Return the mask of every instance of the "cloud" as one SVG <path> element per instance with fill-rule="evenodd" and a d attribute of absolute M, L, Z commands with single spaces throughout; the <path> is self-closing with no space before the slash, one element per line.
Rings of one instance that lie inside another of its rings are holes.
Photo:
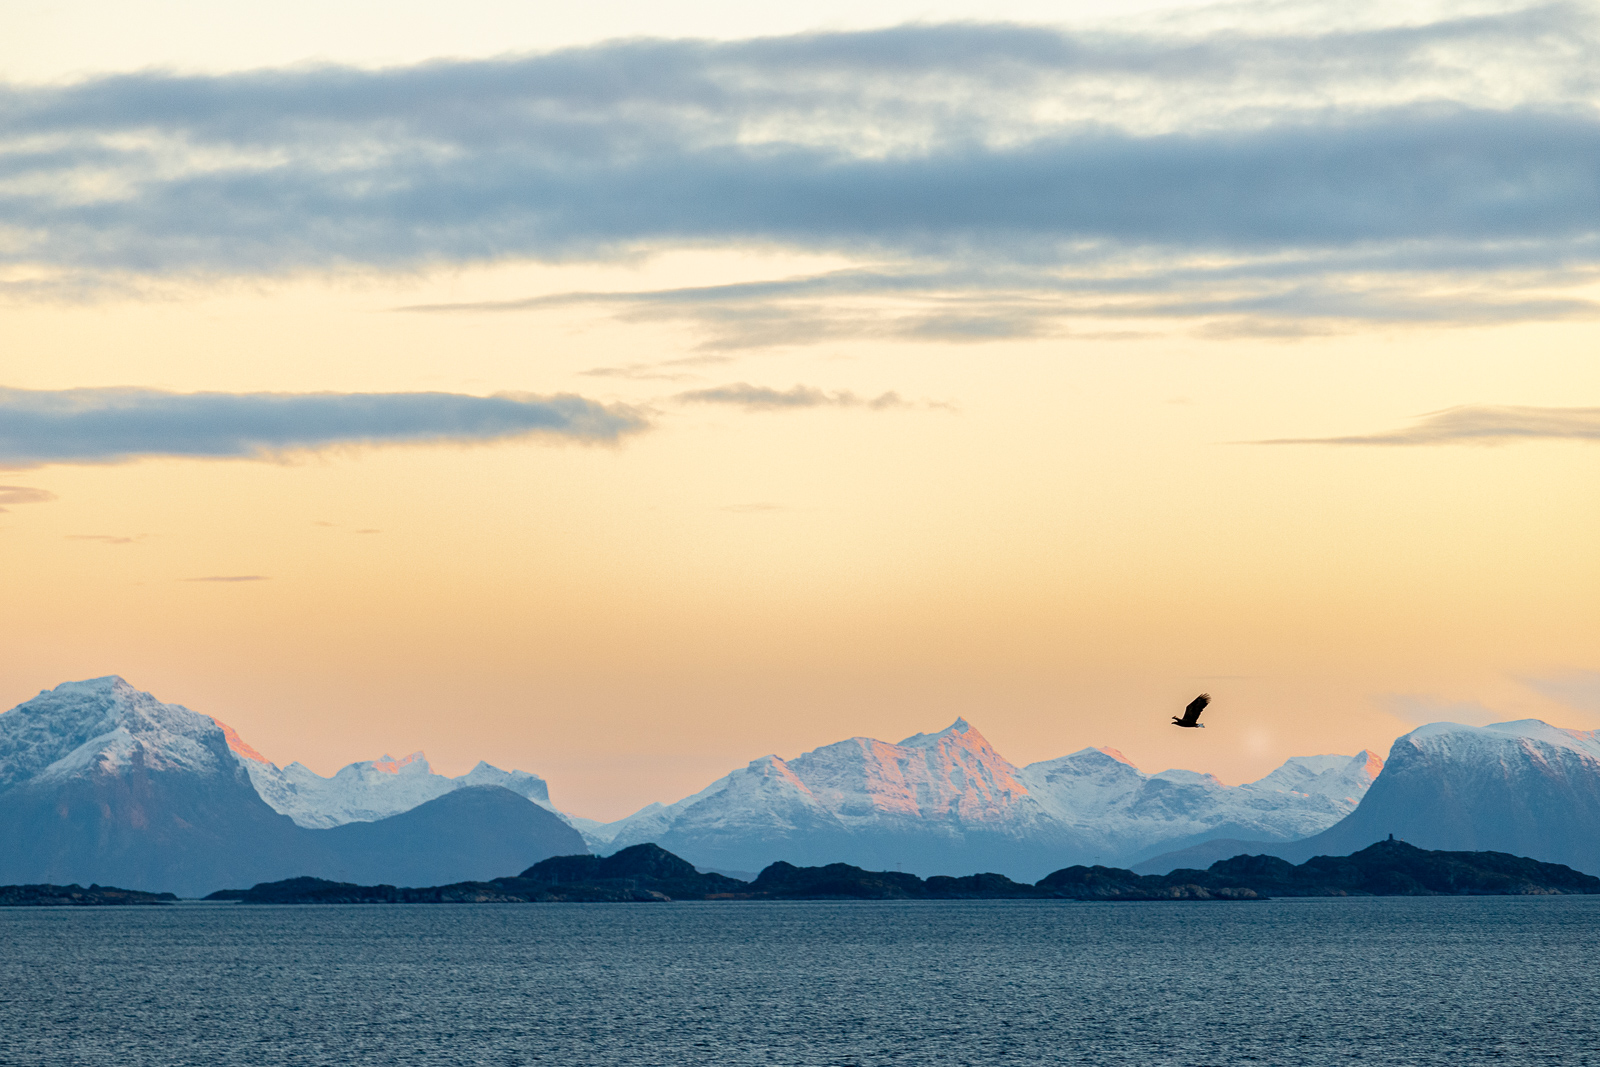
<path fill-rule="evenodd" d="M 99 534 L 93 535 L 65 535 L 65 539 L 79 541 L 91 541 L 116 545 L 135 544 L 140 542 L 144 535 L 134 536 L 103 535 Z"/>
<path fill-rule="evenodd" d="M 1600 441 L 1600 408 L 1568 408 L 1517 406 L 1458 406 L 1428 414 L 1411 427 L 1382 433 L 1319 438 L 1287 438 L 1255 442 L 1262 444 L 1300 444 L 1406 446 L 1452 444 L 1472 444 L 1489 445 L 1531 440 L 1579 440 Z"/>
<path fill-rule="evenodd" d="M 1547 677 L 1522 679 L 1524 683 L 1547 697 L 1577 710 L 1600 715 L 1600 671 L 1569 671 Z"/>
<path fill-rule="evenodd" d="M 1327 323 L 1591 315 L 1587 300 L 1559 292 L 1594 277 L 1600 214 L 1600 36 L 1592 8 L 1558 4 L 1419 23 L 1310 25 L 1079 33 L 1014 25 L 928 25 L 723 42 L 632 40 L 509 59 L 440 62 L 388 70 L 312 67 L 199 77 L 145 71 L 59 86 L 0 87 L 0 261 L 12 299 L 45 299 L 174 279 L 624 256 L 670 248 L 750 244 L 846 254 L 911 282 L 973 265 L 964 306 L 940 307 L 939 289 L 903 291 L 927 306 L 888 316 L 833 306 L 838 297 L 816 286 L 808 309 L 794 290 L 747 293 L 755 313 L 703 291 L 687 303 L 742 345 L 873 332 L 951 340 L 1037 335 L 1098 291 L 1102 313 L 1225 318 L 1224 331 L 1301 314 Z"/>
<path fill-rule="evenodd" d="M 1033 337 L 1123 339 L 1150 336 L 1147 330 L 1077 328 L 1073 320 L 1202 320 L 1202 332 L 1211 336 L 1292 336 L 1339 331 L 1361 323 L 1467 325 L 1600 317 L 1600 304 L 1583 296 L 1530 295 L 1525 291 L 1557 283 L 1530 260 L 1528 248 L 1454 248 L 1451 257 L 1415 249 L 1286 255 L 1203 264 L 1118 261 L 1103 255 L 1079 255 L 1073 264 L 923 270 L 848 269 L 807 276 L 665 290 L 560 293 L 520 300 L 408 306 L 395 310 L 417 313 L 514 313 L 574 306 L 594 306 L 624 321 L 688 323 L 701 332 L 701 361 L 731 350 L 808 345 L 859 338 L 968 344 Z M 682 376 L 664 368 L 693 361 L 594 369 L 593 376 L 673 379 Z M 1565 280 L 1573 283 L 1592 272 L 1574 268 Z M 1476 272 L 1471 280 L 1448 274 L 1464 268 Z"/>
<path fill-rule="evenodd" d="M 749 411 L 764 411 L 824 407 L 863 407 L 874 411 L 909 406 L 896 392 L 886 392 L 874 398 L 862 398 L 848 391 L 828 392 L 812 387 L 799 385 L 783 390 L 740 382 L 727 385 L 678 393 L 672 398 L 682 403 L 717 404 L 737 406 Z"/>
<path fill-rule="evenodd" d="M 609 443 L 647 426 L 643 416 L 630 408 L 604 405 L 575 395 L 537 396 L 505 394 L 487 397 L 440 393 L 341 394 L 219 393 L 180 394 L 143 389 L 87 389 L 35 391 L 0 388 L 0 466 L 25 467 L 48 463 L 118 462 L 144 456 L 262 458 L 288 452 L 357 444 L 488 442 L 534 436 L 591 443 Z"/>
<path fill-rule="evenodd" d="M 266 581 L 270 580 L 269 576 L 253 575 L 227 575 L 225 576 L 209 576 L 181 579 L 186 582 L 223 583 L 240 583 Z"/>
<path fill-rule="evenodd" d="M 696 378 L 701 376 L 687 369 L 693 367 L 706 367 L 731 362 L 734 357 L 726 355 L 699 355 L 690 357 L 651 362 L 640 362 L 622 365 L 593 368 L 578 372 L 582 376 L 639 380 L 681 381 Z"/>
<path fill-rule="evenodd" d="M 1390 714 L 1405 721 L 1420 725 L 1438 722 L 1449 722 L 1475 726 L 1483 726 L 1506 720 L 1506 715 L 1475 701 L 1447 701 L 1434 697 L 1409 694 L 1391 694 L 1378 698 L 1378 703 Z"/>
<path fill-rule="evenodd" d="M 13 505 L 48 502 L 58 499 L 55 494 L 46 490 L 30 487 L 0 485 L 0 514 L 9 511 L 8 505 Z"/>

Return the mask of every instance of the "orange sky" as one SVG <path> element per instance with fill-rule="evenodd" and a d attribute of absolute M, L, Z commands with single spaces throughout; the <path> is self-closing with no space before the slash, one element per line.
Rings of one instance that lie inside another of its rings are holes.
<path fill-rule="evenodd" d="M 576 394 L 649 423 L 613 443 L 533 437 L 436 443 L 340 443 L 251 458 L 173 456 L 0 462 L 0 560 L 0 706 L 64 681 L 109 673 L 229 723 L 265 757 L 330 773 L 345 762 L 425 749 L 436 769 L 459 774 L 480 759 L 545 775 L 559 807 L 603 819 L 687 794 L 744 761 L 864 734 L 892 741 L 966 716 L 1017 764 L 1110 744 L 1148 771 L 1178 765 L 1247 781 L 1297 753 L 1379 751 L 1418 721 L 1541 717 L 1565 726 L 1599 727 L 1600 447 L 1572 435 L 1425 444 L 1260 444 L 1256 441 L 1391 433 L 1459 405 L 1571 410 L 1600 406 L 1599 326 L 1570 307 L 1485 321 L 1467 311 L 1422 320 L 1279 318 L 1268 324 L 1204 314 L 1064 313 L 1037 331 L 986 341 L 881 326 L 928 304 L 871 291 L 817 297 L 832 333 L 727 348 L 723 320 L 577 302 L 519 310 L 401 311 L 403 307 L 779 280 L 874 265 L 867 253 L 723 240 L 630 255 L 150 274 L 118 267 L 121 288 L 67 296 L 15 287 L 0 310 L 0 388 L 43 391 L 126 386 L 165 392 Z M 44 70 L 11 66 L 17 83 L 139 66 L 106 43 Z M 358 63 L 413 61 L 427 25 L 384 54 L 365 57 L 336 32 L 298 54 Z M 695 400 L 684 393 L 744 383 L 814 399 L 779 409 Z M 187 55 L 150 58 L 214 71 L 293 57 L 231 57 L 202 35 Z M 1206 731 L 1172 731 L 1166 719 L 1203 688 L 1215 696 Z M 1577 303 L 1595 297 L 1582 277 L 1541 295 Z M 24 262 L 6 267 L 9 282 L 68 269 Z M 518 49 L 571 43 L 526 37 Z"/>

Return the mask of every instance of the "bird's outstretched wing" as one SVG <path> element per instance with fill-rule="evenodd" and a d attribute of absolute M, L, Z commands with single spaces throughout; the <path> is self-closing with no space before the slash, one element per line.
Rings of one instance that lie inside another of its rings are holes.
<path fill-rule="evenodd" d="M 1187 726 L 1196 724 L 1201 713 L 1208 705 L 1211 699 L 1209 694 L 1202 693 L 1187 706 L 1183 718 L 1183 724 Z"/>

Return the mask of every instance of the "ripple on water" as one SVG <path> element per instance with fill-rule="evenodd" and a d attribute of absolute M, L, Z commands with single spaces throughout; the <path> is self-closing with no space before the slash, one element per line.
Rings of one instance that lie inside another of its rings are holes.
<path fill-rule="evenodd" d="M 1600 1066 L 1595 993 L 1600 990 L 1600 898 L 1371 898 L 1227 904 L 1091 904 L 1035 901 L 263 907 L 184 905 L 170 908 L 0 909 L 0 1065 L 163 1067 L 294 1064 L 829 1065 L 911 1065 L 1552 1064 Z"/>

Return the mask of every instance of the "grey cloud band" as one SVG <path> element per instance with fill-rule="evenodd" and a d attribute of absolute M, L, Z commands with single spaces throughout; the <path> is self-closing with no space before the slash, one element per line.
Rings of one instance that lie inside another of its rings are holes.
<path fill-rule="evenodd" d="M 1084 35 L 1017 26 L 914 27 L 741 42 L 628 42 L 513 60 L 441 63 L 391 71 L 312 69 L 207 77 L 134 74 L 63 87 L 0 90 L 0 259 L 88 271 L 246 273 L 524 258 L 594 257 L 659 244 L 761 242 L 941 259 L 956 254 L 1030 264 L 1070 257 L 1084 246 L 1264 252 L 1427 242 L 1541 242 L 1553 264 L 1563 244 L 1595 233 L 1600 212 L 1600 120 L 1586 103 L 1598 63 L 1593 22 L 1581 9 L 1559 7 L 1380 31 L 1186 38 Z"/>
<path fill-rule="evenodd" d="M 1372 322 L 1462 324 L 1579 318 L 1600 313 L 1586 286 L 1600 269 L 1600 25 L 1591 6 L 1557 4 L 1411 25 L 1269 32 L 1077 33 L 1014 25 L 920 26 L 727 42 L 631 40 L 513 59 L 443 62 L 379 71 L 324 67 L 200 77 L 145 72 L 52 87 L 0 86 L 0 297 L 22 300 L 136 292 L 161 281 L 348 270 L 407 270 L 508 260 L 595 260 L 678 247 L 757 246 L 845 255 L 860 269 L 750 286 L 633 294 L 549 294 L 457 311 L 524 310 L 581 302 L 623 319 L 687 319 L 710 350 L 814 343 L 852 337 L 963 343 L 1064 333 L 1067 318 L 1194 320 L 1210 335 L 1301 334 Z"/>
<path fill-rule="evenodd" d="M 1542 440 L 1600 441 L 1600 408 L 1469 405 L 1455 407 L 1425 415 L 1410 427 L 1379 433 L 1322 438 L 1295 438 L 1258 442 L 1265 444 L 1303 444 L 1403 446 L 1454 444 L 1502 444 L 1519 441 Z"/>
<path fill-rule="evenodd" d="M 51 391 L 0 389 L 0 464 L 13 468 L 58 462 L 113 462 L 144 456 L 255 458 L 345 444 L 484 442 L 535 435 L 589 443 L 607 443 L 647 427 L 642 415 L 626 407 L 608 406 L 575 395 L 537 396 L 505 395 L 482 397 L 444 393 L 300 394 L 173 393 L 139 389 L 83 389 Z"/>

